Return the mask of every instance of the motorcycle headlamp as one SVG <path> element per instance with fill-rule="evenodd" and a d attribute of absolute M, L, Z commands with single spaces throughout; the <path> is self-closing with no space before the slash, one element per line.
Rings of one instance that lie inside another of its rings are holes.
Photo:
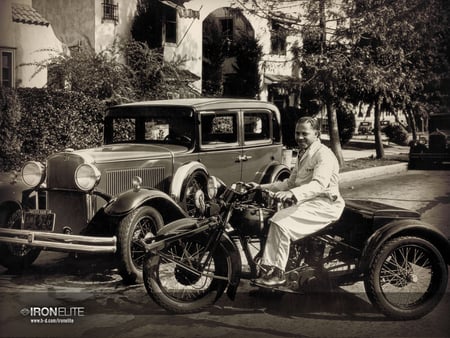
<path fill-rule="evenodd" d="M 93 189 L 97 185 L 100 180 L 101 175 L 99 170 L 94 166 L 90 164 L 82 164 L 78 166 L 75 172 L 75 182 L 78 188 L 84 191 L 89 191 Z"/>
<path fill-rule="evenodd" d="M 31 187 L 35 187 L 39 185 L 44 182 L 45 176 L 45 168 L 43 164 L 39 162 L 34 161 L 30 161 L 24 164 L 21 172 L 23 181 L 25 184 Z"/>
<path fill-rule="evenodd" d="M 220 185 L 220 183 L 218 179 L 216 177 L 212 176 L 210 177 L 209 178 L 207 184 L 207 190 L 208 196 L 210 199 L 214 199 L 217 195 Z"/>

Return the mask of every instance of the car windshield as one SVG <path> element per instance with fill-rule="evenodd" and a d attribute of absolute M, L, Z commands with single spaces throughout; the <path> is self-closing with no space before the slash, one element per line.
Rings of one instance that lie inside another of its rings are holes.
<path fill-rule="evenodd" d="M 148 112 L 143 116 L 136 117 L 123 114 L 120 116 L 107 116 L 105 123 L 105 144 L 118 143 L 165 143 L 181 145 L 191 147 L 194 137 L 194 125 L 193 120 L 189 115 L 183 114 L 149 114 Z"/>

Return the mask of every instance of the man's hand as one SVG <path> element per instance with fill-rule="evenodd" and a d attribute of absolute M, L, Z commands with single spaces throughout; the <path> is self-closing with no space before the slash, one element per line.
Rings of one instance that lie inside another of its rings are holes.
<path fill-rule="evenodd" d="M 255 182 L 247 182 L 249 183 L 245 183 L 250 187 L 250 189 L 254 190 L 255 189 L 261 189 L 261 185 Z"/>
<path fill-rule="evenodd" d="M 284 202 L 288 200 L 294 200 L 294 194 L 289 190 L 287 191 L 282 191 L 276 192 L 275 197 L 279 199 Z"/>

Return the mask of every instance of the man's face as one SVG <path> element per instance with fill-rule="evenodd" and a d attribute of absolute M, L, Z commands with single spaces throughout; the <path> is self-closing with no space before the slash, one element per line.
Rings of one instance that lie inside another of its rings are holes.
<path fill-rule="evenodd" d="M 300 148 L 301 149 L 305 149 L 315 141 L 318 139 L 318 132 L 312 128 L 311 124 L 307 122 L 303 123 L 298 123 L 296 126 L 295 135 L 295 139 Z"/>

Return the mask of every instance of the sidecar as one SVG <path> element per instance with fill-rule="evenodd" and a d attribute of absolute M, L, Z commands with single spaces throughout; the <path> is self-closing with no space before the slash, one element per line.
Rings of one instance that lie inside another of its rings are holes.
<path fill-rule="evenodd" d="M 450 262 L 450 244 L 448 239 L 434 226 L 421 221 L 420 216 L 417 212 L 372 201 L 351 199 L 346 201 L 346 207 L 340 219 L 325 229 L 323 233 L 331 239 L 340 239 L 339 244 L 344 246 L 348 256 L 354 257 L 356 262 L 355 279 L 363 279 L 368 298 L 376 308 L 389 317 L 403 320 L 420 318 L 431 311 L 440 301 L 447 288 L 448 272 L 447 266 Z"/>

